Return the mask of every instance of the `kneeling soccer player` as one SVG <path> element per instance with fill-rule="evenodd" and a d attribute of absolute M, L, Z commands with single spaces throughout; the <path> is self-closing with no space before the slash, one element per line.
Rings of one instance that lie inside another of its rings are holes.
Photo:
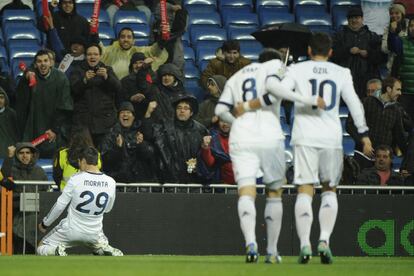
<path fill-rule="evenodd" d="M 69 203 L 68 215 L 51 231 L 42 239 L 37 250 L 38 255 L 48 255 L 67 256 L 65 249 L 70 247 L 82 245 L 91 248 L 95 255 L 123 256 L 123 254 L 120 250 L 110 246 L 102 228 L 103 214 L 111 211 L 115 200 L 116 183 L 114 179 L 100 172 L 97 166 L 98 160 L 98 153 L 96 149 L 89 147 L 82 152 L 78 161 L 80 172 L 72 176 L 67 183 L 61 195 L 49 213 L 38 226 L 41 233 L 46 233 L 47 229 L 61 214 Z"/>

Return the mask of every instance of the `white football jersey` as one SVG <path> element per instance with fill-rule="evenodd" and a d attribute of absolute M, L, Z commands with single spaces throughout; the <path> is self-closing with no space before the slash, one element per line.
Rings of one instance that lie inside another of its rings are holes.
<path fill-rule="evenodd" d="M 227 81 L 223 92 L 219 100 L 219 104 L 224 104 L 231 108 L 239 102 L 245 102 L 257 98 L 261 98 L 268 93 L 266 90 L 266 80 L 270 77 L 274 77 L 280 80 L 283 76 L 285 70 L 283 64 L 278 60 L 272 60 L 261 64 L 259 63 L 253 63 L 241 69 Z M 269 140 L 273 142 L 277 139 L 285 139 L 280 124 L 280 104 L 281 100 L 273 98 L 271 101 L 274 105 L 265 106 L 258 110 L 245 113 L 234 121 L 231 128 L 229 142 L 256 143 L 264 143 Z"/>
<path fill-rule="evenodd" d="M 70 228 L 75 229 L 80 232 L 83 232 L 88 234 L 99 233 L 102 229 L 103 214 L 109 212 L 112 208 L 115 200 L 116 190 L 116 183 L 114 179 L 102 173 L 79 172 L 71 177 L 68 182 L 57 201 L 48 215 L 43 221 L 45 225 L 51 225 L 55 219 L 57 219 L 64 209 L 69 203 L 67 219 Z"/>
<path fill-rule="evenodd" d="M 352 78 L 350 70 L 327 61 L 313 61 L 311 60 L 292 65 L 288 68 L 282 83 L 286 88 L 294 90 L 303 96 L 319 95 L 325 100 L 326 106 L 325 110 L 319 109 L 296 102 L 294 108 L 294 119 L 291 144 L 315 147 L 328 148 L 342 148 L 342 129 L 339 116 L 339 112 L 340 98 L 342 97 L 348 107 L 360 134 L 368 130 L 365 120 L 363 107 L 359 99 L 354 90 Z"/>

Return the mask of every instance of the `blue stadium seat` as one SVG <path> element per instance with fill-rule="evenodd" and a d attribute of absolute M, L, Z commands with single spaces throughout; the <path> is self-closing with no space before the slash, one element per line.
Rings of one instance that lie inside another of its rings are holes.
<path fill-rule="evenodd" d="M 199 66 L 200 68 L 200 62 L 203 60 L 207 60 L 207 61 L 216 57 L 216 52 L 217 48 L 205 46 L 202 47 L 200 46 L 196 48 L 196 57 L 197 63 Z"/>
<path fill-rule="evenodd" d="M 200 77 L 200 73 L 197 67 L 190 61 L 191 62 L 185 62 L 184 71 L 184 75 L 186 79 L 199 79 Z"/>
<path fill-rule="evenodd" d="M 186 31 L 181 38 L 182 42 L 184 46 L 190 46 L 190 36 L 188 31 Z"/>
<path fill-rule="evenodd" d="M 288 11 L 290 8 L 290 1 L 288 0 L 257 0 L 256 3 L 256 12 L 259 13 L 260 13 L 262 9 L 268 9 L 266 8 L 277 9 L 281 8 Z"/>
<path fill-rule="evenodd" d="M 220 5 L 219 3 L 220 10 L 224 7 L 243 7 L 241 6 L 249 7 L 251 11 L 253 7 L 252 0 L 220 0 Z"/>
<path fill-rule="evenodd" d="M 240 41 L 240 51 L 243 56 L 252 60 L 253 61 L 257 61 L 258 59 L 258 57 L 263 48 L 263 47 L 259 42 L 255 41 Z"/>
<path fill-rule="evenodd" d="M 359 0 L 330 0 L 330 9 L 333 10 L 331 9 L 335 6 L 345 6 L 360 5 L 361 3 L 361 1 Z"/>
<path fill-rule="evenodd" d="M 2 26 L 5 26 L 6 22 L 12 21 L 19 22 L 27 21 L 32 22 L 33 25 L 36 26 L 36 18 L 34 13 L 32 10 L 26 9 L 28 10 L 5 10 L 3 14 L 2 21 Z"/>
<path fill-rule="evenodd" d="M 333 28 L 331 26 L 317 25 L 308 25 L 308 29 L 309 28 L 311 32 L 315 33 L 317 32 L 321 33 L 325 33 L 331 36 L 334 34 Z"/>
<path fill-rule="evenodd" d="M 30 21 L 7 21 L 6 20 L 5 25 L 2 26 L 3 36 L 9 30 L 7 29 L 14 28 L 31 29 L 36 28 L 36 26 L 32 24 L 34 23 Z"/>
<path fill-rule="evenodd" d="M 347 13 L 351 6 L 334 6 L 332 9 L 333 26 L 336 31 L 340 30 L 343 25 L 347 25 L 348 24 L 347 19 Z"/>
<path fill-rule="evenodd" d="M 326 7 L 321 5 L 298 5 L 297 7 L 296 5 L 295 12 L 296 18 L 304 14 L 310 14 L 314 15 L 321 14 L 326 12 Z"/>
<path fill-rule="evenodd" d="M 394 171 L 399 172 L 399 170 L 401 166 L 403 158 L 398 156 L 394 156 L 392 160 L 392 164 L 393 168 Z"/>
<path fill-rule="evenodd" d="M 185 62 L 189 62 L 191 61 L 194 65 L 196 60 L 195 58 L 195 54 L 193 48 L 184 46 L 184 58 Z"/>
<path fill-rule="evenodd" d="M 148 24 L 146 17 L 144 12 L 139 11 L 135 10 L 119 10 L 115 13 L 114 18 L 114 24 L 115 26 L 120 23 L 123 24 L 132 24 L 130 23 L 139 24 Z"/>
<path fill-rule="evenodd" d="M 188 23 L 190 26 L 193 25 L 214 25 L 221 26 L 221 20 L 220 15 L 216 12 L 211 12 L 207 13 L 193 13 L 189 15 L 189 18 Z"/>
<path fill-rule="evenodd" d="M 47 176 L 48 180 L 49 181 L 53 181 L 53 159 L 38 159 L 37 164 L 38 165 L 44 170 Z"/>
<path fill-rule="evenodd" d="M 0 46 L 3 46 L 4 44 L 3 32 L 1 28 L 0 29 Z"/>
<path fill-rule="evenodd" d="M 342 142 L 344 154 L 346 155 L 353 156 L 354 154 L 355 147 L 355 143 L 351 136 L 343 136 L 343 142 Z"/>
<path fill-rule="evenodd" d="M 251 41 L 251 40 L 255 41 L 255 38 L 250 34 L 256 31 L 256 28 L 252 27 L 253 28 L 237 28 L 231 29 L 228 31 L 228 35 L 229 39 L 234 39 L 240 41 Z"/>
<path fill-rule="evenodd" d="M 308 13 L 302 14 L 297 17 L 297 22 L 304 25 L 311 26 L 324 26 L 330 28 L 331 28 L 332 24 L 331 15 L 325 12 L 323 13 L 316 13 L 312 14 Z"/>
<path fill-rule="evenodd" d="M 225 26 L 227 27 L 231 25 L 251 26 L 258 27 L 259 25 L 258 19 L 256 14 L 252 13 L 231 13 L 226 16 L 223 21 Z"/>
<path fill-rule="evenodd" d="M 202 87 L 198 86 L 192 86 L 190 87 L 186 87 L 186 92 L 190 94 L 191 94 L 197 98 L 198 103 L 200 103 L 204 101 L 206 95 L 205 92 Z"/>
<path fill-rule="evenodd" d="M 107 25 L 99 25 L 99 37 L 101 42 L 106 46 L 110 45 L 115 36 L 113 28 Z"/>
<path fill-rule="evenodd" d="M 198 41 L 198 42 L 196 47 L 204 47 L 217 49 L 222 47 L 223 43 L 223 41 L 207 41 L 201 40 L 203 41 Z"/>
<path fill-rule="evenodd" d="M 340 106 L 339 109 L 339 117 L 343 117 L 347 118 L 349 114 L 349 110 L 347 106 Z"/>
<path fill-rule="evenodd" d="M 150 30 L 148 25 L 144 24 L 124 23 L 117 23 L 115 27 L 116 37 L 122 28 L 127 27 L 131 28 L 133 30 L 135 39 L 135 44 L 140 46 L 143 45 L 148 45 L 149 38 L 149 34 Z"/>
<path fill-rule="evenodd" d="M 295 22 L 294 14 L 282 12 L 264 9 L 259 13 L 260 23 L 261 21 L 261 26 L 265 26 L 274 24 L 283 23 Z"/>
<path fill-rule="evenodd" d="M 220 12 L 221 14 L 221 18 L 223 19 L 223 23 L 224 21 L 227 16 L 227 15 L 237 13 L 252 13 L 251 7 L 249 6 L 239 6 L 241 7 L 235 6 L 224 6 L 225 7 L 222 7 Z"/>
<path fill-rule="evenodd" d="M 216 0 L 184 0 L 183 2 L 184 6 L 189 7 L 187 6 L 192 6 L 205 5 L 212 6 L 216 7 L 217 5 L 217 4 Z"/>
<path fill-rule="evenodd" d="M 221 43 L 227 40 L 227 35 L 226 30 L 225 30 L 214 25 L 210 26 L 201 25 L 199 26 L 195 25 L 191 27 L 191 43 L 194 47 L 199 41 L 220 41 Z"/>
<path fill-rule="evenodd" d="M 208 64 L 209 60 L 202 60 L 198 62 L 198 66 L 201 72 L 203 72 L 206 68 Z"/>
<path fill-rule="evenodd" d="M 295 10 L 298 7 L 296 6 L 311 5 L 327 6 L 327 0 L 293 0 L 293 6 Z"/>
<path fill-rule="evenodd" d="M 0 46 L 0 72 L 9 72 L 10 69 L 9 68 L 7 54 L 6 49 L 2 46 Z"/>
<path fill-rule="evenodd" d="M 190 87 L 194 87 L 199 86 L 199 80 L 195 79 L 188 79 L 186 80 L 185 81 L 184 86 L 185 88 Z"/>
<path fill-rule="evenodd" d="M 24 41 L 31 40 L 36 41 L 38 45 L 40 45 L 42 40 L 40 34 L 40 32 L 34 27 L 30 28 L 14 27 L 10 27 L 6 29 L 4 34 L 6 45 L 12 40 L 17 40 L 21 43 L 26 42 Z"/>
<path fill-rule="evenodd" d="M 204 13 L 217 12 L 216 6 L 214 5 L 207 5 L 201 4 L 203 5 L 187 5 L 186 8 L 188 12 L 190 15 L 194 13 Z"/>
<path fill-rule="evenodd" d="M 349 133 L 347 133 L 346 128 L 346 123 L 347 117 L 340 117 L 341 124 L 342 128 L 343 136 L 349 136 Z"/>

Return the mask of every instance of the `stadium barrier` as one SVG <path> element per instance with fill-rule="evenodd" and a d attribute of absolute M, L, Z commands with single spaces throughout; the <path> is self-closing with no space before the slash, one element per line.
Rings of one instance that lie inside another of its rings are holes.
<path fill-rule="evenodd" d="M 113 210 L 104 218 L 104 231 L 113 245 L 121 249 L 127 254 L 166 254 L 189 255 L 244 255 L 242 236 L 237 215 L 237 190 L 235 185 L 216 185 L 204 186 L 197 184 L 166 184 L 162 185 L 157 183 L 127 184 L 118 183 L 117 199 Z M 412 207 L 414 187 L 338 186 L 339 213 L 336 226 L 331 239 L 331 244 L 334 254 L 340 256 L 414 256 L 414 211 Z M 299 250 L 299 241 L 296 234 L 294 214 L 295 192 L 294 185 L 285 185 L 283 224 L 278 247 L 282 255 L 297 255 Z M 39 221 L 50 210 L 60 193 L 41 192 L 36 195 L 22 195 L 21 210 L 38 212 Z M 264 185 L 258 185 L 256 234 L 261 254 L 266 247 L 265 222 L 262 214 L 265 206 Z M 316 246 L 319 233 L 318 213 L 320 198 L 317 194 L 313 200 L 314 216 L 311 240 Z M 15 181 L 19 185 L 50 185 L 54 182 Z M 69 250 L 69 253 L 89 253 L 86 250 Z M 37 225 L 29 226 L 34 231 L 37 238 Z M 66 211 L 56 222 L 57 223 L 66 215 Z"/>

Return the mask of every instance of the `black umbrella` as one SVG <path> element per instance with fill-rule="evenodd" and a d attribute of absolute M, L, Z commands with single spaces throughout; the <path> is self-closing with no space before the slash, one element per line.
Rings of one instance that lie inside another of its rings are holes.
<path fill-rule="evenodd" d="M 269 25 L 251 34 L 265 47 L 268 47 L 277 49 L 282 48 L 289 48 L 290 53 L 296 58 L 300 56 L 307 56 L 307 48 L 309 41 L 311 37 L 311 32 L 308 27 L 304 25 L 296 23 L 279 23 L 277 24 Z"/>

